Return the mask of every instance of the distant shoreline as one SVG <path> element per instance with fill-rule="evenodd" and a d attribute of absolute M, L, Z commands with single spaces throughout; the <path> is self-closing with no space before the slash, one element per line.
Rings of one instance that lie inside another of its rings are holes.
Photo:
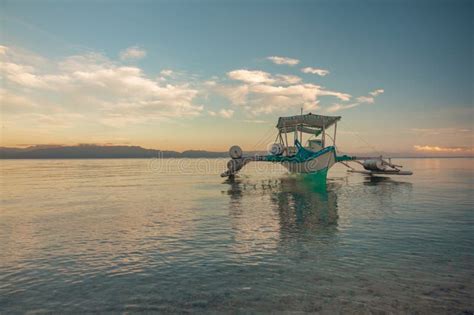
<path fill-rule="evenodd" d="M 189 150 L 181 152 L 151 149 L 146 149 L 139 146 L 110 146 L 88 145 L 79 145 L 75 146 L 35 146 L 24 148 L 18 148 L 0 147 L 0 159 L 5 160 L 35 160 L 58 159 L 147 159 L 154 158 L 177 159 L 202 159 L 229 158 L 228 152 L 217 152 L 201 150 Z M 424 159 L 441 158 L 474 158 L 474 156 L 397 156 L 396 154 L 388 152 L 386 156 L 398 159 L 415 159 L 420 158 Z M 379 156 L 375 153 L 361 153 L 355 155 L 364 156 Z M 245 152 L 247 155 L 264 154 L 264 152 L 256 151 Z"/>

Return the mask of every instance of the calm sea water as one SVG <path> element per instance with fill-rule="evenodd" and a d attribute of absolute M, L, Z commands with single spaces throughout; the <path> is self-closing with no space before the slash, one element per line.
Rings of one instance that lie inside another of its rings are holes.
<path fill-rule="evenodd" d="M 145 311 L 168 312 L 252 312 L 293 311 L 331 313 L 441 313 L 458 314 L 474 312 L 474 159 L 407 159 L 398 161 L 415 172 L 415 176 L 386 179 L 371 179 L 358 174 L 348 174 L 342 166 L 332 168 L 326 186 L 316 185 L 306 177 L 290 176 L 277 165 L 251 164 L 235 182 L 227 182 L 219 177 L 227 160 L 166 160 L 125 159 L 117 160 L 1 160 L 0 261 L 0 312 L 7 314 L 21 312 L 132 312 Z"/>

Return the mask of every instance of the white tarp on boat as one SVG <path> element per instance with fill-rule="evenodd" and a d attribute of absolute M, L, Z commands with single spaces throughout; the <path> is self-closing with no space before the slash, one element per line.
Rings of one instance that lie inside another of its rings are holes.
<path fill-rule="evenodd" d="M 328 128 L 342 118 L 339 116 L 326 116 L 313 114 L 309 113 L 310 114 L 292 116 L 286 117 L 280 117 L 277 124 L 277 128 L 281 130 L 287 129 L 287 131 L 292 127 L 300 126 L 304 126 L 318 128 Z"/>

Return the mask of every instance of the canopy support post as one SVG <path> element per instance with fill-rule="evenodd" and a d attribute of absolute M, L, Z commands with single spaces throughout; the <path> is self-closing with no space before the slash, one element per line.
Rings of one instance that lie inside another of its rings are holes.
<path fill-rule="evenodd" d="M 303 142 L 303 124 L 301 124 L 300 127 L 301 128 L 300 131 L 300 142 L 302 146 L 304 145 Z M 303 117 L 303 105 L 301 108 L 301 117 Z"/>
<path fill-rule="evenodd" d="M 323 125 L 322 141 L 322 148 L 325 148 L 325 125 Z"/>
<path fill-rule="evenodd" d="M 337 122 L 336 120 L 334 127 L 334 133 L 333 142 L 333 146 L 335 146 L 336 142 L 336 138 L 337 126 Z"/>

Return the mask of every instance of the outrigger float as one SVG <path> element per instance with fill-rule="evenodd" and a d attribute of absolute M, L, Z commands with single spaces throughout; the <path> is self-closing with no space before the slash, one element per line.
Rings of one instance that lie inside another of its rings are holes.
<path fill-rule="evenodd" d="M 391 175 L 412 175 L 412 171 L 401 171 L 402 165 L 391 164 L 391 158 L 375 157 L 360 157 L 337 154 L 336 145 L 337 122 L 342 118 L 338 116 L 322 116 L 324 115 L 309 114 L 285 117 L 280 117 L 276 126 L 278 133 L 274 144 L 270 146 L 268 155 L 262 155 L 244 156 L 241 148 L 235 145 L 230 148 L 229 152 L 231 159 L 227 164 L 228 169 L 220 176 L 233 178 L 248 162 L 267 162 L 280 163 L 292 173 L 314 174 L 326 179 L 328 171 L 335 163 L 341 163 L 349 168 L 349 172 L 365 174 L 370 176 Z M 350 161 L 362 166 L 365 170 L 358 170 L 351 166 Z M 288 137 L 293 132 L 293 146 L 289 146 Z M 332 138 L 328 133 L 328 129 L 334 125 Z M 304 146 L 303 134 L 310 135 L 306 141 L 306 146 Z"/>

